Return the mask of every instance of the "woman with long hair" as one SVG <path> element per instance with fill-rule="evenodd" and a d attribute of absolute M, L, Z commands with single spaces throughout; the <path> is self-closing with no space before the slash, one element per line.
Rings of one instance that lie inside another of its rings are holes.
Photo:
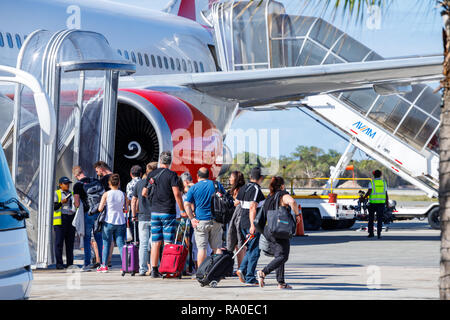
<path fill-rule="evenodd" d="M 231 219 L 228 226 L 226 244 L 227 242 L 227 248 L 230 252 L 236 250 L 242 246 L 245 241 L 245 235 L 242 234 L 240 226 L 240 213 L 241 213 L 239 201 L 236 200 L 237 195 L 241 187 L 245 186 L 245 179 L 243 173 L 239 171 L 232 171 L 229 178 L 229 183 L 231 187 L 228 193 L 232 196 L 235 201 L 235 210 Z M 245 255 L 245 247 L 237 254 L 237 263 L 239 268 L 242 261 Z"/>
<path fill-rule="evenodd" d="M 264 287 L 265 283 L 264 280 L 267 275 L 276 269 L 276 277 L 278 284 L 278 288 L 283 289 L 291 289 L 292 287 L 285 282 L 284 274 L 285 272 L 285 264 L 289 258 L 290 246 L 290 239 L 283 239 L 275 238 L 268 230 L 267 225 L 264 230 L 264 236 L 267 240 L 270 248 L 274 255 L 274 259 L 265 267 L 257 272 L 257 277 L 260 287 Z M 276 200 L 280 201 L 277 205 L 287 207 L 291 213 L 294 212 L 298 223 L 299 211 L 296 201 L 289 194 L 285 189 L 285 183 L 283 177 L 276 176 L 271 179 L 269 188 L 270 192 L 269 196 L 265 199 L 264 208 L 266 214 L 269 214 L 269 210 L 275 210 L 277 206 Z"/>

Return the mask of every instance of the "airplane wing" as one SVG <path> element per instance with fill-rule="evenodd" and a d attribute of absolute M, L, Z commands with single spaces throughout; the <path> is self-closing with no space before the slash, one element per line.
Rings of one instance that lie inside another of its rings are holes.
<path fill-rule="evenodd" d="M 146 76 L 136 76 L 121 82 L 121 86 L 129 84 L 141 88 L 159 86 L 186 86 L 214 97 L 238 101 L 241 107 L 247 107 L 303 98 L 312 95 L 360 89 L 373 88 L 378 94 L 391 94 L 396 93 L 404 87 L 421 82 L 437 81 L 443 79 L 443 56 L 438 55 L 434 56 L 392 59 L 375 61 L 309 66 L 243 71 Z"/>

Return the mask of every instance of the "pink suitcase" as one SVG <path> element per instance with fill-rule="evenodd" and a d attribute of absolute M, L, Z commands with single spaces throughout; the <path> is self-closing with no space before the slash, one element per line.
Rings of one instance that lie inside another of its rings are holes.
<path fill-rule="evenodd" d="M 122 276 L 123 276 L 127 273 L 131 273 L 132 276 L 139 272 L 139 250 L 137 245 L 135 241 L 134 243 L 129 243 L 124 245 L 122 249 Z M 137 228 L 137 224 L 133 224 L 135 225 L 135 229 Z"/>

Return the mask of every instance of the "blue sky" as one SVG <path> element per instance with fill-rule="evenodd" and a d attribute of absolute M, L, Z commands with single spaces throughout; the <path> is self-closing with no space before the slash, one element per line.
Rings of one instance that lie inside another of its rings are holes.
<path fill-rule="evenodd" d="M 380 29 L 368 29 L 367 24 L 367 14 L 362 23 L 356 24 L 347 17 L 342 17 L 339 12 L 333 21 L 330 9 L 323 13 L 319 7 L 304 8 L 304 1 L 288 0 L 282 1 L 288 13 L 317 16 L 321 15 L 326 20 L 386 58 L 403 56 L 435 54 L 442 52 L 442 22 L 438 10 L 428 3 L 435 4 L 434 0 L 394 0 L 387 11 L 381 13 L 381 20 Z M 249 126 L 256 129 L 266 128 L 271 129 L 279 129 L 280 145 L 280 155 L 287 155 L 294 151 L 295 147 L 299 145 L 317 146 L 325 150 L 332 149 L 343 152 L 348 143 L 297 110 L 290 111 L 262 112 L 249 112 L 236 119 L 232 125 L 233 129 L 247 129 Z M 169 1 L 165 0 L 109 0 L 142 6 L 149 8 L 158 9 L 164 8 Z M 359 151 L 355 157 L 360 159 L 367 157 Z"/>

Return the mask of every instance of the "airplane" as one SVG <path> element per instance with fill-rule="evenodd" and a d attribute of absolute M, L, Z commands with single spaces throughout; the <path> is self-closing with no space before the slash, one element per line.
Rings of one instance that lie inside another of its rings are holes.
<path fill-rule="evenodd" d="M 164 12 L 103 0 L 94 1 L 82 0 L 19 0 L 12 2 L 3 2 L 0 14 L 0 64 L 14 66 L 21 46 L 29 34 L 37 29 L 56 31 L 66 28 L 95 31 L 105 36 L 118 55 L 136 64 L 136 74 L 121 78 L 118 111 L 118 127 L 131 128 L 133 124 L 120 122 L 122 112 L 129 113 L 139 110 L 130 121 L 135 121 L 147 106 L 138 105 L 142 97 L 158 110 L 165 123 L 151 121 L 149 130 L 156 133 L 164 147 L 160 146 L 155 138 L 152 143 L 117 135 L 114 166 L 123 178 L 128 178 L 129 168 L 135 164 L 143 165 L 147 162 L 157 160 L 157 152 L 144 152 L 168 147 L 180 157 L 180 136 L 173 136 L 174 131 L 184 129 L 191 133 L 191 149 L 209 147 L 206 153 L 210 154 L 213 148 L 215 163 L 206 164 L 216 178 L 220 173 L 224 158 L 230 158 L 230 154 L 223 154 L 222 142 L 234 118 L 246 108 L 293 100 L 316 94 L 368 88 L 381 88 L 399 84 L 441 79 L 442 56 L 406 58 L 376 61 L 269 69 L 223 72 L 218 60 L 215 39 L 210 26 L 199 16 L 198 3 L 203 1 L 189 0 L 172 1 Z M 202 166 L 194 149 L 188 160 L 182 159 L 172 168 L 179 173 L 186 171 L 195 172 Z M 163 104 L 179 103 L 178 117 L 195 114 L 190 123 L 180 124 Z M 197 134 L 204 140 L 204 144 L 195 142 Z M 206 137 L 212 129 L 215 133 Z"/>
<path fill-rule="evenodd" d="M 119 86 L 115 151 L 113 169 L 126 181 L 131 166 L 138 163 L 142 166 L 151 161 L 157 161 L 161 151 L 172 151 L 175 160 L 171 168 L 179 174 L 186 171 L 194 173 L 203 165 L 211 170 L 213 178 L 217 178 L 225 166 L 223 159 L 229 157 L 223 150 L 223 141 L 233 121 L 240 112 L 259 106 L 266 106 L 270 110 L 279 110 L 270 104 L 294 100 L 319 94 L 371 88 L 382 91 L 395 92 L 396 88 L 420 82 L 441 80 L 443 56 L 415 57 L 338 64 L 316 65 L 261 69 L 251 68 L 238 71 L 222 70 L 224 66 L 219 60 L 217 46 L 212 28 L 198 13 L 196 0 L 184 0 L 172 1 L 166 12 L 159 11 L 103 0 L 18 0 L 2 2 L 0 13 L 0 65 L 15 66 L 19 51 L 29 35 L 36 30 L 43 29 L 56 32 L 62 29 L 76 29 L 93 31 L 104 35 L 115 52 L 117 59 L 128 60 L 136 64 L 136 74 L 120 77 Z M 15 96 L 10 87 L 0 87 L 2 105 Z M 79 153 L 91 156 L 96 153 L 82 147 Z M 2 109 L 0 120 L 12 117 Z M 68 171 L 65 175 L 70 176 L 70 163 L 66 163 L 63 169 Z M 88 175 L 92 163 L 99 159 L 87 158 L 89 164 Z M 90 139 L 87 133 L 83 141 Z"/>

